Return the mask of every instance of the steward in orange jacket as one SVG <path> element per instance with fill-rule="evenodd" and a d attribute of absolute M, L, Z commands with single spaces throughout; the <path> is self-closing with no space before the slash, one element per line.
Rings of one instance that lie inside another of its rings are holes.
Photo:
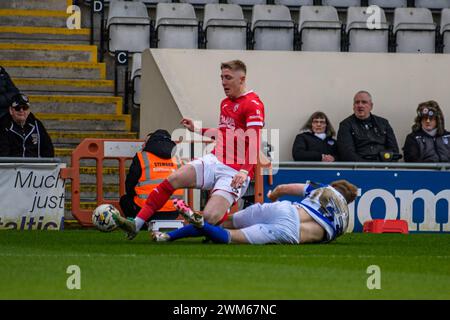
<path fill-rule="evenodd" d="M 125 183 L 127 193 L 120 198 L 120 205 L 125 216 L 134 218 L 138 214 L 148 195 L 158 184 L 166 178 L 179 167 L 176 159 L 171 155 L 176 145 L 171 139 L 170 134 L 165 130 L 159 129 L 153 133 L 149 134 L 143 150 L 137 153 L 133 159 Z M 152 220 L 176 219 L 178 215 L 170 199 L 157 214 L 153 215 Z M 177 190 L 171 198 L 182 198 L 184 190 Z"/>

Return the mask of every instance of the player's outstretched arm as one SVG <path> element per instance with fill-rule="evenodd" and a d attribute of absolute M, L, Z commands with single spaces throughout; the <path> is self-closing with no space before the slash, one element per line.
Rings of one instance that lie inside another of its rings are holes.
<path fill-rule="evenodd" d="M 273 190 L 269 190 L 267 197 L 272 201 L 276 201 L 282 196 L 288 195 L 297 196 L 304 196 L 304 192 L 306 184 L 281 184 L 283 185 L 279 185 Z"/>

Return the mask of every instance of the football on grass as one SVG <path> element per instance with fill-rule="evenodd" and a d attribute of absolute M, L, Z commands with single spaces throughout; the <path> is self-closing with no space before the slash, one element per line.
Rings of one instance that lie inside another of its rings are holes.
<path fill-rule="evenodd" d="M 108 232 L 112 231 L 117 228 L 116 224 L 113 217 L 113 213 L 119 215 L 120 213 L 113 205 L 109 204 L 102 204 L 96 208 L 93 212 L 92 217 L 92 222 L 94 226 L 98 229 L 103 232 Z"/>

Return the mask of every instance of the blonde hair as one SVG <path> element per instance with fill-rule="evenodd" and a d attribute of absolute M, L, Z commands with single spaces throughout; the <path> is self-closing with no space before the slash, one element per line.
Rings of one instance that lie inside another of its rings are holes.
<path fill-rule="evenodd" d="M 234 60 L 230 61 L 221 63 L 221 70 L 224 69 L 228 69 L 234 71 L 243 71 L 244 74 L 246 74 L 246 70 L 247 70 L 245 63 L 240 60 Z"/>

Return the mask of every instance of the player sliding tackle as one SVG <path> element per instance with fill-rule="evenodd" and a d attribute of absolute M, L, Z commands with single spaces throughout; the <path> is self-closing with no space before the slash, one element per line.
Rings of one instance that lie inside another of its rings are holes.
<path fill-rule="evenodd" d="M 220 104 L 220 121 L 217 129 L 195 128 L 192 119 L 182 119 L 181 124 L 190 131 L 198 132 L 216 140 L 216 147 L 212 153 L 191 162 L 177 170 L 153 190 L 149 195 L 144 206 L 134 220 L 130 221 L 116 214 L 114 218 L 117 225 L 127 233 L 128 239 L 133 239 L 146 221 L 165 204 L 176 189 L 185 188 L 196 188 L 213 191 L 203 212 L 204 219 L 211 224 L 219 224 L 226 220 L 226 213 L 232 204 L 244 194 L 253 175 L 259 153 L 260 139 L 260 131 L 264 125 L 264 106 L 255 92 L 246 90 L 246 66 L 242 61 L 235 60 L 220 64 L 222 84 L 226 97 Z"/>
<path fill-rule="evenodd" d="M 159 242 L 172 241 L 182 238 L 205 236 L 217 243 L 239 243 L 262 244 L 274 243 L 279 244 L 292 244 L 330 242 L 345 232 L 348 225 L 349 214 L 348 205 L 357 197 L 357 187 L 345 180 L 339 180 L 327 185 L 312 183 L 279 185 L 273 191 L 268 193 L 268 197 L 276 203 L 255 204 L 228 217 L 222 228 L 205 222 L 202 216 L 191 209 L 181 200 L 174 200 L 174 205 L 191 224 L 180 229 L 168 233 L 156 232 L 152 235 L 154 240 Z M 304 197 L 300 202 L 277 201 L 280 196 L 289 195 Z"/>

